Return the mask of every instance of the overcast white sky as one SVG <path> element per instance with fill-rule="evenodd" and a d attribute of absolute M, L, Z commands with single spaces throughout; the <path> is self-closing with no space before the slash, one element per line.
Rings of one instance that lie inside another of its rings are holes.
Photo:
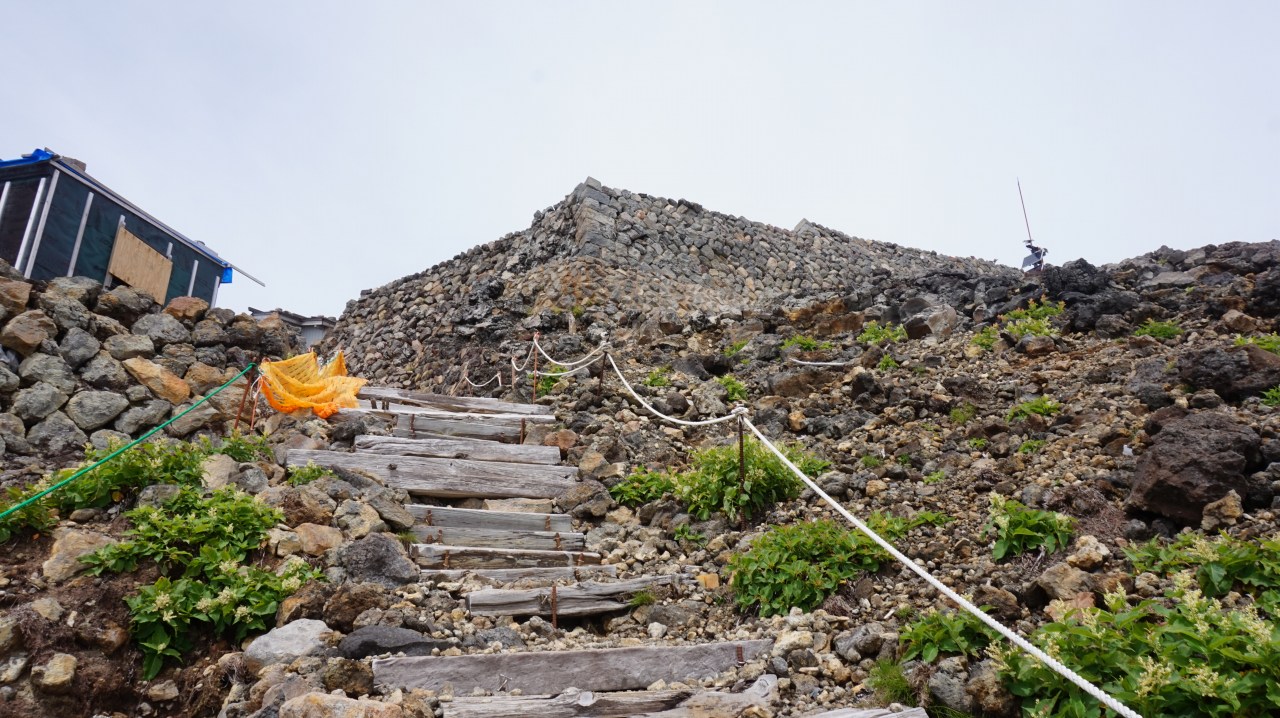
<path fill-rule="evenodd" d="M 1274 2 L 529 2 L 0 2 L 6 92 L 0 102 L 0 158 L 11 159 L 40 146 L 85 160 L 91 173 L 148 211 L 268 283 L 264 290 L 240 276 L 220 293 L 219 304 L 337 315 L 357 294 L 529 225 L 533 213 L 558 201 L 589 174 L 611 187 L 700 202 L 708 208 L 790 228 L 803 218 L 867 238 L 1017 264 L 1025 253 L 1015 178 L 1021 176 L 1033 233 L 1056 264 L 1081 256 L 1101 264 L 1155 249 L 1280 238 L 1280 3 Z"/>

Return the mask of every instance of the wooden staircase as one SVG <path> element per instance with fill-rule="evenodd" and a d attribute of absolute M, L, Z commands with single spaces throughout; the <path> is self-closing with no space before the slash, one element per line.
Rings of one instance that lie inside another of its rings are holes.
<path fill-rule="evenodd" d="M 460 699 L 444 704 L 448 718 L 495 718 L 501 716 L 659 716 L 678 717 L 734 715 L 752 705 L 765 705 L 773 686 L 760 683 L 741 693 L 642 690 L 658 681 L 694 681 L 718 675 L 771 649 L 772 640 L 754 640 L 691 645 L 659 645 L 606 649 L 388 658 L 372 662 L 376 683 L 401 688 L 416 687 L 457 694 Z M 578 469 L 560 465 L 560 448 L 522 444 L 530 425 L 556 422 L 549 407 L 365 386 L 360 395 L 371 407 L 342 412 L 384 419 L 393 436 L 358 436 L 351 452 L 291 450 L 286 461 L 291 466 L 314 464 L 365 472 L 415 497 L 443 502 L 467 499 L 551 499 L 579 483 Z M 695 579 L 685 574 L 618 578 L 616 566 L 602 564 L 602 555 L 586 550 L 586 538 L 565 514 L 480 509 L 414 503 L 406 506 L 416 519 L 410 552 L 426 580 L 450 584 L 473 576 L 483 584 L 520 587 L 474 588 L 463 595 L 469 613 L 479 616 L 548 616 L 553 619 L 626 611 L 631 595 L 661 585 L 679 587 Z M 516 690 L 528 694 L 461 698 L 477 688 L 504 694 Z"/>

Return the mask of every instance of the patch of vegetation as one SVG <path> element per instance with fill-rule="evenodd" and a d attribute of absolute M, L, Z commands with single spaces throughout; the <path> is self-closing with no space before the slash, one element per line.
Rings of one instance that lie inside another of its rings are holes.
<path fill-rule="evenodd" d="M 295 466 L 288 469 L 287 483 L 292 486 L 301 486 L 312 482 L 326 476 L 336 476 L 330 468 L 318 465 L 310 461 L 304 466 Z"/>
<path fill-rule="evenodd" d="M 635 609 L 640 607 L 654 604 L 657 601 L 655 596 L 651 591 L 645 590 L 641 590 L 631 596 L 628 602 L 630 608 Z"/>
<path fill-rule="evenodd" d="M 988 522 L 983 527 L 982 536 L 994 535 L 993 556 L 998 562 L 1007 556 L 1015 556 L 1037 548 L 1043 548 L 1046 553 L 1051 553 L 1066 546 L 1070 542 L 1075 521 L 1070 517 L 1054 512 L 1031 509 L 1017 501 L 992 493 Z"/>
<path fill-rule="evenodd" d="M 910 454 L 901 454 L 896 457 L 896 461 L 899 465 L 904 467 L 908 467 L 912 466 L 913 460 Z"/>
<path fill-rule="evenodd" d="M 1022 402 L 1012 407 L 1006 415 L 1006 421 L 1013 421 L 1024 420 L 1033 415 L 1048 417 L 1060 413 L 1062 406 L 1051 397 L 1041 396 L 1028 401 Z"/>
<path fill-rule="evenodd" d="M 207 498 L 194 488 L 185 487 L 161 509 L 141 506 L 126 513 L 133 527 L 125 532 L 127 539 L 82 558 L 92 573 L 135 571 L 141 561 L 154 562 L 163 576 L 125 600 L 131 615 L 131 631 L 143 654 L 143 679 L 149 680 L 159 673 L 166 659 L 178 659 L 192 647 L 192 638 L 197 632 L 208 631 L 238 643 L 251 631 L 261 631 L 272 625 L 280 602 L 307 581 L 322 575 L 303 561 L 294 562 L 278 575 L 246 563 L 249 555 L 265 542 L 268 530 L 283 519 L 283 513 L 231 488 L 216 491 Z"/>
<path fill-rule="evenodd" d="M 899 363 L 889 354 L 885 353 L 877 364 L 877 369 L 881 371 L 888 371 L 899 367 Z"/>
<path fill-rule="evenodd" d="M 1175 576 L 1175 588 L 1159 599 L 1130 604 L 1123 591 L 1107 594 L 1104 608 L 1077 608 L 1062 620 L 1042 626 L 1030 637 L 1032 642 L 1044 646 L 1086 680 L 1105 687 L 1110 694 L 1143 715 L 1218 718 L 1273 715 L 1280 698 L 1280 628 L 1251 604 L 1226 606 L 1218 599 L 1206 597 L 1185 573 Z M 993 646 L 989 651 L 1005 685 L 1013 694 L 1024 698 L 1024 714 L 1056 718 L 1103 715 L 1104 709 L 1097 701 L 1024 652 Z"/>
<path fill-rule="evenodd" d="M 0 544 L 22 531 L 46 532 L 56 526 L 58 519 L 80 508 L 100 508 L 122 500 L 146 486 L 158 483 L 185 485 L 198 485 L 203 474 L 201 465 L 211 449 L 207 442 L 196 444 L 185 442 L 159 440 L 142 443 L 116 456 L 106 463 L 82 475 L 75 481 L 0 520 Z M 118 450 L 124 444 L 113 442 L 102 450 L 87 448 L 82 466 L 56 472 L 24 487 L 8 487 L 0 504 L 0 513 L 37 495 L 42 491 Z"/>
<path fill-rule="evenodd" d="M 976 332 L 970 342 L 970 344 L 977 346 L 987 351 L 993 350 L 1000 337 L 997 329 L 993 325 L 989 325 Z"/>
<path fill-rule="evenodd" d="M 732 343 L 723 349 L 723 355 L 727 358 L 733 358 L 745 348 L 749 342 L 749 339 L 743 339 Z"/>
<path fill-rule="evenodd" d="M 1235 346 L 1240 346 L 1251 344 L 1258 346 L 1265 350 L 1276 354 L 1280 354 L 1280 334 L 1272 333 L 1263 335 L 1256 335 L 1248 337 L 1241 336 L 1237 336 L 1234 342 Z"/>
<path fill-rule="evenodd" d="M 726 391 L 728 401 L 745 401 L 748 397 L 747 389 L 744 384 L 731 374 L 726 374 L 715 379 Z"/>
<path fill-rule="evenodd" d="M 1195 578 L 1200 590 L 1210 597 L 1221 597 L 1234 590 L 1256 596 L 1260 605 L 1273 614 L 1280 609 L 1280 538 L 1272 537 L 1259 540 L 1247 540 L 1225 535 L 1212 539 L 1190 531 L 1165 544 L 1160 538 L 1125 550 L 1137 573 L 1149 571 L 1166 576 L 1189 571 Z"/>
<path fill-rule="evenodd" d="M 1280 386 L 1276 386 L 1263 392 L 1261 400 L 1264 405 L 1273 407 L 1280 406 Z"/>
<path fill-rule="evenodd" d="M 962 611 L 940 611 L 934 610 L 925 613 L 902 629 L 900 633 L 899 643 L 903 661 L 919 658 L 926 663 L 931 663 L 941 654 L 957 654 L 969 657 L 978 656 L 991 642 L 996 635 L 994 631 L 972 614 Z"/>
<path fill-rule="evenodd" d="M 945 471 L 941 470 L 937 470 L 924 476 L 923 481 L 926 485 L 935 485 L 944 481 L 946 477 Z"/>
<path fill-rule="evenodd" d="M 1050 319 L 1063 313 L 1065 305 L 1061 302 L 1056 303 L 1044 302 L 1038 303 L 1034 300 L 1030 300 L 1027 308 L 1011 311 L 1001 317 L 1004 330 L 1017 339 L 1028 335 L 1043 336 L 1056 336 L 1057 332 Z"/>
<path fill-rule="evenodd" d="M 986 450 L 990 442 L 984 437 L 975 437 L 968 440 L 967 443 L 970 448 L 980 451 Z"/>
<path fill-rule="evenodd" d="M 867 323 L 857 338 L 857 341 L 875 345 L 903 341 L 907 338 L 905 328 L 900 325 L 889 323 L 882 326 L 878 321 L 874 320 Z"/>
<path fill-rule="evenodd" d="M 828 341 L 820 341 L 806 335 L 800 334 L 787 338 L 780 347 L 784 350 L 795 347 L 803 351 L 808 351 L 825 350 L 834 348 L 834 344 Z"/>
<path fill-rule="evenodd" d="M 670 371 L 670 367 L 664 366 L 656 368 L 649 373 L 643 381 L 643 385 L 651 387 L 665 387 L 670 385 L 670 381 L 668 375 Z"/>
<path fill-rule="evenodd" d="M 243 435 L 236 431 L 216 445 L 206 437 L 202 437 L 201 442 L 202 451 L 207 454 L 224 454 L 241 463 L 273 459 L 272 453 L 266 437 L 261 435 Z"/>
<path fill-rule="evenodd" d="M 902 665 L 892 660 L 882 660 L 876 662 L 869 672 L 865 683 L 867 687 L 874 691 L 877 699 L 883 705 L 896 703 L 913 706 L 917 703 L 917 697 L 915 691 L 906 676 Z"/>
<path fill-rule="evenodd" d="M 877 571 L 882 562 L 891 560 L 887 553 L 862 533 L 848 530 L 829 519 L 774 527 L 754 541 L 746 551 L 733 556 L 727 565 L 733 575 L 730 581 L 737 602 L 743 610 L 756 609 L 763 616 L 786 614 L 793 606 L 809 612 L 818 607 L 846 581 L 862 573 Z M 945 523 L 949 518 L 933 512 L 923 512 L 909 519 L 874 513 L 868 518 L 867 525 L 888 541 L 897 540 L 919 525 Z"/>
<path fill-rule="evenodd" d="M 804 484 L 782 462 L 757 440 L 747 437 L 744 446 L 745 477 L 740 480 L 737 443 L 701 450 L 692 456 L 690 470 L 675 477 L 675 494 L 689 509 L 691 514 L 705 521 L 714 510 L 722 512 L 731 519 L 750 516 L 774 503 L 798 496 Z M 815 477 L 828 468 L 831 463 L 805 452 L 798 446 L 782 447 L 783 454 L 807 476 Z"/>
<path fill-rule="evenodd" d="M 689 524 L 680 524 L 674 529 L 673 536 L 677 541 L 686 542 L 700 546 L 704 544 L 707 540 L 706 536 L 701 533 L 694 531 Z"/>
<path fill-rule="evenodd" d="M 1010 311 L 1001 318 L 1007 321 L 1015 321 L 1027 319 L 1033 319 L 1038 320 L 1047 319 L 1061 315 L 1065 310 L 1065 303 L 1060 301 L 1056 303 L 1044 301 L 1043 296 L 1040 303 L 1033 299 L 1029 301 L 1027 308 Z"/>
<path fill-rule="evenodd" d="M 1152 318 L 1148 318 L 1144 324 L 1133 332 L 1134 336 L 1149 336 L 1157 339 L 1164 340 L 1175 338 L 1183 333 L 1182 329 L 1177 323 L 1173 322 L 1156 321 Z"/>
<path fill-rule="evenodd" d="M 559 368 L 553 368 L 544 374 L 530 374 L 530 380 L 534 382 L 534 398 L 547 395 L 556 387 L 561 380 L 568 372 Z"/>
<path fill-rule="evenodd" d="M 674 492 L 675 485 L 671 475 L 665 472 L 659 472 L 637 467 L 626 478 L 609 488 L 609 492 L 613 499 L 619 503 L 629 506 L 639 506 L 661 498 L 664 494 Z"/>
<path fill-rule="evenodd" d="M 975 417 L 977 413 L 977 407 L 970 403 L 966 403 L 951 410 L 949 416 L 951 422 L 958 426 L 965 425 Z"/>
<path fill-rule="evenodd" d="M 1025 454 L 1032 454 L 1037 452 L 1046 445 L 1047 441 L 1038 439 L 1036 440 L 1028 440 L 1021 443 L 1017 449 L 1018 453 Z"/>
<path fill-rule="evenodd" d="M 884 462 L 881 458 L 872 454 L 868 454 L 861 457 L 860 464 L 867 469 L 873 469 L 881 467 Z"/>

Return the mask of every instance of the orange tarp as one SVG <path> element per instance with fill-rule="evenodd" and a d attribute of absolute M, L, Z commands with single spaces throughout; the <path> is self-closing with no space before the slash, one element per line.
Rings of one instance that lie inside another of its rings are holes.
<path fill-rule="evenodd" d="M 358 408 L 357 394 L 368 380 L 348 376 L 343 355 L 340 351 L 331 362 L 320 368 L 315 353 L 312 352 L 276 362 L 262 362 L 260 368 L 263 393 L 270 405 L 280 412 L 291 413 L 300 409 L 311 409 L 319 418 L 327 418 L 343 408 Z"/>

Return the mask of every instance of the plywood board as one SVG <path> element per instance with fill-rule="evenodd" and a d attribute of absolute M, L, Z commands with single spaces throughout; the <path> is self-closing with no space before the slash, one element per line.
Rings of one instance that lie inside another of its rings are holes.
<path fill-rule="evenodd" d="M 123 226 L 119 226 L 117 232 L 108 269 L 109 273 L 132 288 L 150 295 L 157 302 L 162 304 L 165 302 L 172 269 L 172 262 L 159 252 L 153 249 Z"/>

